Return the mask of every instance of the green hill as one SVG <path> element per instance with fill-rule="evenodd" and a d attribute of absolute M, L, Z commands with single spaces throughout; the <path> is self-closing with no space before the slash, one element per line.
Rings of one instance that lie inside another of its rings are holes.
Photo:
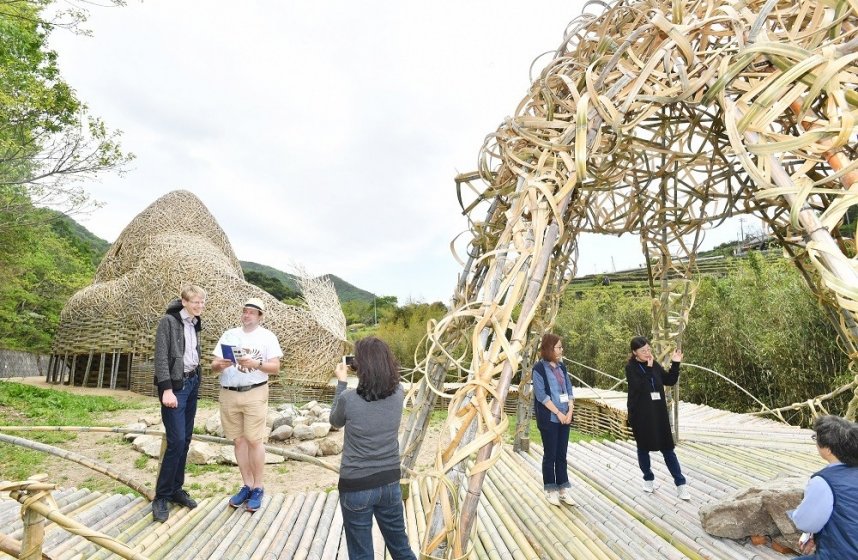
<path fill-rule="evenodd" d="M 330 274 L 328 276 L 332 281 L 341 302 L 354 301 L 372 302 L 376 298 L 375 294 L 359 288 L 334 275 Z M 246 276 L 248 272 L 256 272 L 277 279 L 290 289 L 294 290 L 298 290 L 298 284 L 295 276 L 272 267 L 265 265 L 248 261 L 239 261 Z"/>
<path fill-rule="evenodd" d="M 85 227 L 70 217 L 55 211 L 42 209 L 37 211 L 46 213 L 50 216 L 46 220 L 55 234 L 64 239 L 74 247 L 96 267 L 112 244 L 92 233 Z M 260 283 L 260 277 L 252 274 L 248 280 L 264 289 L 269 287 L 264 277 L 269 277 L 281 282 L 288 292 L 298 292 L 298 284 L 294 275 L 290 274 L 269 266 L 248 261 L 240 261 L 243 272 L 247 277 L 249 271 L 263 276 Z M 354 301 L 371 302 L 376 298 L 375 294 L 359 288 L 334 275 L 328 275 L 331 279 L 341 302 Z M 291 296 L 291 293 L 281 294 L 277 293 L 275 297 L 279 295 Z"/>

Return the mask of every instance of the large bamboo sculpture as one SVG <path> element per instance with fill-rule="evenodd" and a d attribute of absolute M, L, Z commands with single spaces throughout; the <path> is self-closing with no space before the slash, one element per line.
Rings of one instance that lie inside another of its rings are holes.
<path fill-rule="evenodd" d="M 53 380 L 88 385 L 98 376 L 96 385 L 116 388 L 120 366 L 126 364 L 130 389 L 154 395 L 153 375 L 154 338 L 157 324 L 170 300 L 176 298 L 184 285 L 191 283 L 201 286 L 208 292 L 201 339 L 204 372 L 208 372 L 211 350 L 223 331 L 237 325 L 242 303 L 251 297 L 261 298 L 267 305 L 263 324 L 276 334 L 284 350 L 281 373 L 272 387 L 272 399 L 287 400 L 287 384 L 322 386 L 329 380 L 333 364 L 341 357 L 345 339 L 345 319 L 333 284 L 327 277 L 313 278 L 299 270 L 299 283 L 306 306 L 285 305 L 260 288 L 245 281 L 243 271 L 228 239 L 215 219 L 198 197 L 187 191 L 174 191 L 161 197 L 134 218 L 115 241 L 97 269 L 93 283 L 74 294 L 64 307 L 53 343 L 52 370 L 60 370 Z M 218 383 L 205 382 L 200 392 L 209 397 L 217 397 Z"/>
<path fill-rule="evenodd" d="M 847 208 L 858 203 L 856 120 L 858 116 L 858 5 L 854 0 L 642 1 L 591 4 L 567 28 L 563 41 L 516 110 L 488 139 L 482 150 L 479 171 L 458 178 L 463 209 L 470 219 L 472 236 L 451 313 L 430 328 L 423 380 L 414 400 L 420 412 L 411 416 L 402 444 L 405 468 L 414 464 L 431 405 L 439 394 L 450 399 L 448 421 L 436 463 L 436 477 L 423 486 L 436 505 L 422 549 L 426 556 L 458 558 L 466 556 L 483 479 L 494 460 L 507 422 L 501 409 L 513 376 L 522 367 L 522 356 L 553 322 L 560 293 L 574 271 L 578 233 L 639 234 L 650 274 L 653 298 L 653 340 L 662 360 L 681 338 L 695 294 L 695 255 L 705 230 L 738 213 L 755 213 L 770 227 L 826 306 L 853 364 L 858 360 L 858 265 L 854 257 L 854 239 L 843 239 L 837 232 Z M 466 384 L 453 395 L 443 395 L 442 384 L 453 370 Z M 845 414 L 855 418 L 858 393 Z"/>

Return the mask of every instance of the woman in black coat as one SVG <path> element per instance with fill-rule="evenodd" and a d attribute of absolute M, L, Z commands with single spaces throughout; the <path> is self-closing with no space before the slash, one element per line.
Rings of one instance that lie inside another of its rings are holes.
<path fill-rule="evenodd" d="M 628 398 L 627 402 L 628 418 L 636 441 L 638 460 L 644 479 L 644 492 L 654 492 L 654 475 L 651 469 L 649 451 L 660 451 L 676 485 L 679 498 L 689 501 L 690 497 L 675 450 L 665 399 L 664 386 L 675 385 L 679 377 L 679 366 L 683 356 L 682 352 L 678 349 L 673 352 L 669 373 L 654 359 L 651 348 L 646 338 L 637 336 L 631 340 L 631 354 L 625 369 L 628 386 Z"/>

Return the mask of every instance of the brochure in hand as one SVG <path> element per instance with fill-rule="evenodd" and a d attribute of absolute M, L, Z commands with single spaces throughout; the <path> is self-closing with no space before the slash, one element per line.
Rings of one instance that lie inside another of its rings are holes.
<path fill-rule="evenodd" d="M 241 347 L 225 344 L 221 344 L 221 348 L 223 357 L 230 360 L 236 364 L 238 359 L 244 356 L 244 352 Z"/>

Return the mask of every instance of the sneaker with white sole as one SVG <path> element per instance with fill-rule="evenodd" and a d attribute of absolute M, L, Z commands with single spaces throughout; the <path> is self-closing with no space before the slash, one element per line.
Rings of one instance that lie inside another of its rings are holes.
<path fill-rule="evenodd" d="M 552 505 L 557 506 L 561 506 L 559 498 L 558 491 L 554 490 L 546 490 L 545 495 L 548 502 Z"/>
<path fill-rule="evenodd" d="M 677 494 L 680 499 L 685 500 L 690 500 L 691 496 L 688 489 L 686 483 L 681 485 L 677 486 Z"/>
<path fill-rule="evenodd" d="M 654 490 L 654 481 L 652 480 L 644 480 L 643 483 L 643 490 L 648 493 L 652 493 Z"/>
<path fill-rule="evenodd" d="M 237 508 L 244 504 L 250 497 L 251 493 L 251 489 L 247 485 L 243 485 L 239 491 L 235 495 L 231 497 L 229 501 L 229 505 L 234 508 Z"/>
<path fill-rule="evenodd" d="M 559 500 L 568 505 L 573 506 L 577 505 L 576 503 L 567 490 L 563 489 L 559 491 Z"/>

